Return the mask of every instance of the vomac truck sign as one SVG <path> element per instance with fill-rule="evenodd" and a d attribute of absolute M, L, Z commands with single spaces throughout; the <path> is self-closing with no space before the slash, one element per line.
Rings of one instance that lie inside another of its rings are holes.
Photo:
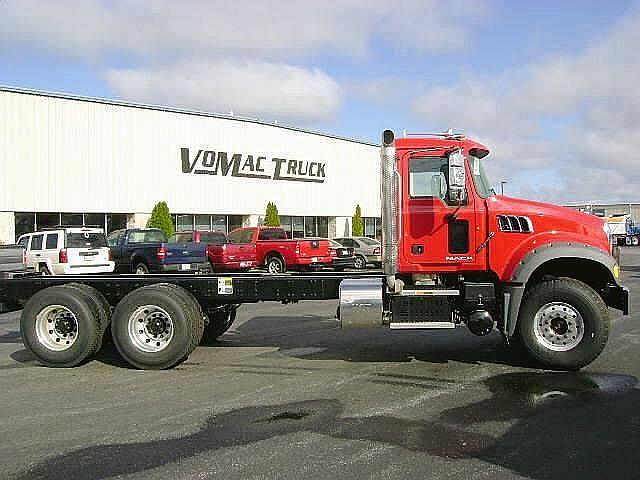
<path fill-rule="evenodd" d="M 320 183 L 325 183 L 325 173 L 326 163 L 297 160 L 273 157 L 269 159 L 265 156 L 217 151 L 200 149 L 192 153 L 189 148 L 180 148 L 182 172 L 186 174 L 228 176 L 245 178 Z"/>

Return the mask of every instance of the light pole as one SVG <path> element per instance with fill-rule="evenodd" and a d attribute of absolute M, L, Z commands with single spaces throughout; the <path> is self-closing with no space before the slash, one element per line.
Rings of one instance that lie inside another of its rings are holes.
<path fill-rule="evenodd" d="M 501 191 L 501 195 L 504 195 L 504 184 L 509 183 L 506 181 L 500 181 Z"/>

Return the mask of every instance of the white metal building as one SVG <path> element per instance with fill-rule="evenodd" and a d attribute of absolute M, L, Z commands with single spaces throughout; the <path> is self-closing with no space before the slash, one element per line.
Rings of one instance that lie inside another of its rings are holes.
<path fill-rule="evenodd" d="M 17 235 L 34 229 L 58 225 L 101 225 L 108 231 L 126 226 L 145 226 L 155 202 L 167 201 L 179 229 L 215 229 L 228 231 L 238 226 L 260 224 L 269 200 L 277 205 L 283 226 L 295 237 L 345 235 L 350 233 L 351 217 L 357 204 L 361 205 L 367 235 L 374 236 L 379 226 L 379 152 L 377 146 L 350 139 L 238 117 L 4 87 L 0 87 L 0 243 L 12 243 Z"/>

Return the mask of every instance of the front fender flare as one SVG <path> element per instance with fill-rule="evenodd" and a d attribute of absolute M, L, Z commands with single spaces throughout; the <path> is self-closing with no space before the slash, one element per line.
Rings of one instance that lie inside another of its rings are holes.
<path fill-rule="evenodd" d="M 527 283 L 534 272 L 541 266 L 547 262 L 561 258 L 576 258 L 591 261 L 603 265 L 610 273 L 612 282 L 617 286 L 617 282 L 615 270 L 617 265 L 615 258 L 598 248 L 588 245 L 572 242 L 556 242 L 540 246 L 532 250 L 522 258 L 514 270 L 504 288 L 503 323 L 503 333 L 510 338 L 515 332 L 520 307 Z"/>

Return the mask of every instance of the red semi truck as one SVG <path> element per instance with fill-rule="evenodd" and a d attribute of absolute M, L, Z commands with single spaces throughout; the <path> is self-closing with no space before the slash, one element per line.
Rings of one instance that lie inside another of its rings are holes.
<path fill-rule="evenodd" d="M 255 245 L 257 265 L 262 265 L 272 274 L 284 273 L 288 269 L 311 269 L 331 265 L 332 261 L 329 242 L 325 240 L 315 239 L 302 239 L 294 240 L 288 239 L 285 231 L 280 227 L 250 227 L 236 229 L 229 234 L 229 242 L 236 244 Z"/>
<path fill-rule="evenodd" d="M 412 331 L 416 329 L 449 329 L 466 325 L 475 335 L 485 335 L 497 329 L 508 344 L 525 352 L 536 366 L 574 371 L 592 362 L 604 349 L 609 333 L 609 306 L 629 314 L 629 291 L 619 284 L 620 270 L 612 253 L 602 219 L 565 208 L 495 195 L 482 167 L 489 152 L 485 146 L 455 134 L 427 135 L 396 139 L 389 129 L 383 133 L 381 150 L 382 250 L 383 274 L 361 273 L 283 273 L 181 276 L 171 274 L 140 276 L 119 275 L 47 277 L 13 273 L 0 280 L 0 302 L 25 304 L 20 318 L 22 341 L 38 360 L 47 366 L 70 367 L 85 361 L 100 347 L 104 331 L 110 323 L 113 340 L 120 354 L 135 367 L 149 369 L 168 368 L 186 359 L 203 337 L 214 338 L 231 326 L 237 306 L 246 302 L 339 299 L 338 315 L 342 328 L 376 327 Z M 254 240 L 264 229 L 251 229 Z"/>

